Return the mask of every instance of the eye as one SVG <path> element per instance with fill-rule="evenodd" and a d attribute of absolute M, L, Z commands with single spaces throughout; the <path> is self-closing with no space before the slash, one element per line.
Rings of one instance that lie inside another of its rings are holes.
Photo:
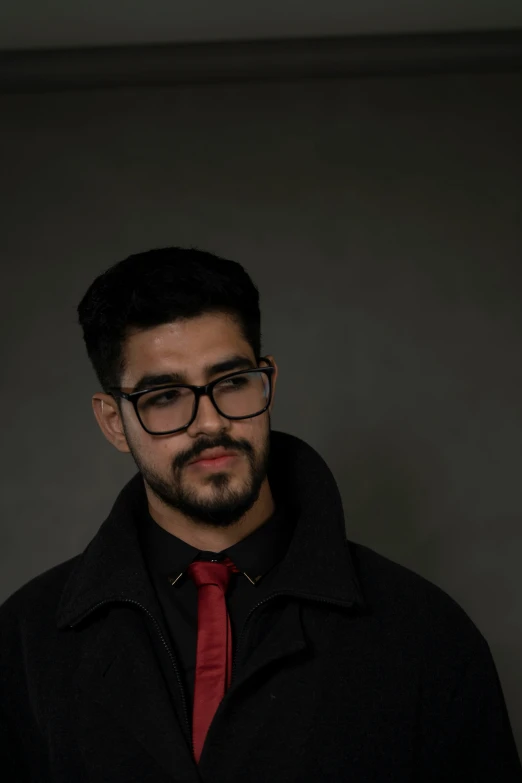
<path fill-rule="evenodd" d="M 219 389 L 234 390 L 245 388 L 249 384 L 250 380 L 248 376 L 237 376 L 226 379 L 219 384 Z"/>
<path fill-rule="evenodd" d="M 186 395 L 189 390 L 184 389 L 167 389 L 159 392 L 152 392 L 148 395 L 145 395 L 142 399 L 142 406 L 149 407 L 163 407 L 172 406 L 179 402 Z"/>

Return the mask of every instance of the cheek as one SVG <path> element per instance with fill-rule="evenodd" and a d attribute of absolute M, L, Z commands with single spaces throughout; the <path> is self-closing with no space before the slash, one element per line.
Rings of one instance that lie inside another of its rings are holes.
<path fill-rule="evenodd" d="M 157 463 L 164 467 L 170 468 L 170 467 L 178 455 L 189 451 L 194 445 L 192 441 L 183 433 L 170 436 L 163 438 L 153 439 L 149 446 L 151 455 L 154 455 Z"/>
<path fill-rule="evenodd" d="M 138 432 L 134 431 L 127 433 L 127 440 L 131 447 L 133 452 L 142 464 L 160 473 L 171 470 L 172 463 L 176 456 L 181 452 L 190 448 L 190 443 L 182 444 L 179 438 L 174 436 L 158 437 L 154 437 L 142 430 Z"/>
<path fill-rule="evenodd" d="M 230 434 L 233 437 L 246 439 L 253 447 L 256 453 L 259 453 L 264 447 L 269 434 L 269 425 L 267 417 L 264 415 L 251 419 L 238 421 L 233 423 L 237 425 Z"/>

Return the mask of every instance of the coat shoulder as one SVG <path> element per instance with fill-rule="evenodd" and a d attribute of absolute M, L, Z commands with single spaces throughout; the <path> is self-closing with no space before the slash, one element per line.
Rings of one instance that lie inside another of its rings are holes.
<path fill-rule="evenodd" d="M 29 621 L 33 618 L 48 616 L 50 612 L 56 611 L 63 589 L 71 572 L 81 555 L 77 555 L 56 565 L 34 577 L 20 587 L 7 598 L 0 607 L 0 626 L 10 619 L 17 621 Z"/>
<path fill-rule="evenodd" d="M 371 611 L 384 622 L 388 621 L 403 631 L 420 636 L 429 644 L 437 646 L 448 644 L 469 652 L 473 649 L 484 644 L 485 640 L 481 632 L 466 610 L 444 589 L 410 568 L 400 564 L 364 545 L 352 542 L 347 542 L 362 590 Z"/>

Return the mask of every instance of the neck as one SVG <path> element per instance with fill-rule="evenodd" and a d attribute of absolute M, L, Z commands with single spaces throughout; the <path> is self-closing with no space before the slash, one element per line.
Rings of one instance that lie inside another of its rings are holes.
<path fill-rule="evenodd" d="M 145 486 L 148 502 L 149 512 L 154 521 L 164 529 L 197 549 L 214 552 L 219 552 L 232 546 L 249 535 L 267 521 L 274 514 L 275 506 L 268 481 L 266 477 L 257 500 L 249 511 L 237 522 L 227 527 L 216 527 L 191 519 L 175 509 L 170 508 L 154 495 L 145 482 Z"/>

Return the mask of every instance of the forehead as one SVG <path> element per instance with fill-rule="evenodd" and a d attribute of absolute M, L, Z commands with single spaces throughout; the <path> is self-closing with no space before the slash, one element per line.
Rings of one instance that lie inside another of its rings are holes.
<path fill-rule="evenodd" d="M 256 358 L 251 347 L 244 337 L 240 324 L 232 317 L 225 314 L 206 314 L 193 318 L 185 319 L 142 330 L 134 330 L 127 336 L 123 348 L 124 369 L 122 379 L 122 385 L 132 385 L 145 373 L 162 373 L 181 372 L 187 375 L 196 376 L 205 367 L 224 361 L 232 355 L 240 354 L 252 359 Z"/>

